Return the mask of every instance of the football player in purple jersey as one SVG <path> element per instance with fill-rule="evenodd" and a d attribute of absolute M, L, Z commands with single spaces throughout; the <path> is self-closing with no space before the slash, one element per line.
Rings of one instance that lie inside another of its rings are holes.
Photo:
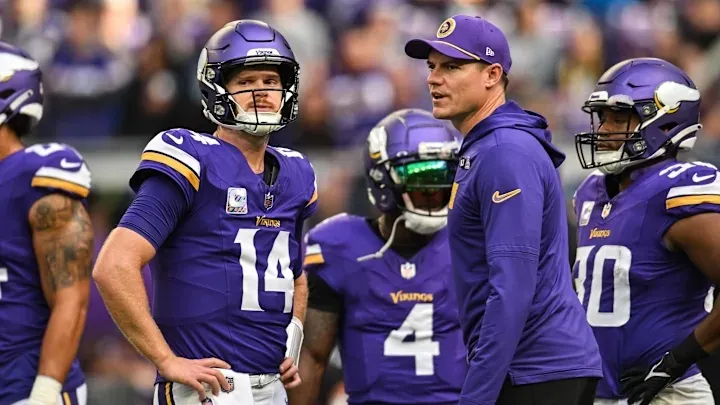
<path fill-rule="evenodd" d="M 582 109 L 590 115 L 591 131 L 575 135 L 577 151 L 582 167 L 596 170 L 580 185 L 573 199 L 578 223 L 576 263 L 573 270 L 577 294 L 584 307 L 601 351 L 604 376 L 598 385 L 596 405 L 632 404 L 705 405 L 715 403 L 710 388 L 695 363 L 720 347 L 720 309 L 712 310 L 712 284 L 720 283 L 720 241 L 717 231 L 720 227 L 720 178 L 715 167 L 706 163 L 677 161 L 678 151 L 692 149 L 699 129 L 700 93 L 687 74 L 667 61 L 653 58 L 637 58 L 618 63 L 603 74 Z"/>
<path fill-rule="evenodd" d="M 62 404 L 85 405 L 87 398 L 86 384 L 76 354 L 85 323 L 88 303 L 93 250 L 93 230 L 85 207 L 91 186 L 90 172 L 81 155 L 68 145 L 54 143 L 25 146 L 22 137 L 28 134 L 43 116 L 42 75 L 36 62 L 26 52 L 0 41 L 0 208 L 0 357 L 0 405 L 51 405 Z"/>
<path fill-rule="evenodd" d="M 290 396 L 292 405 L 316 404 L 319 387 L 331 351 L 337 342 L 344 366 L 344 385 L 351 404 L 457 404 L 466 372 L 465 352 L 454 295 L 450 290 L 452 282 L 446 223 L 452 182 L 457 167 L 459 143 L 454 132 L 426 111 L 407 109 L 392 113 L 377 124 L 369 134 L 364 161 L 370 201 L 383 215 L 370 219 L 344 213 L 326 220 L 308 233 L 304 264 L 310 290 L 300 371 L 304 381 Z"/>
<path fill-rule="evenodd" d="M 273 405 L 286 403 L 286 389 L 300 384 L 297 367 L 308 288 L 301 267 L 301 234 L 304 221 L 317 209 L 316 177 L 308 160 L 296 151 L 268 146 L 268 136 L 296 119 L 298 111 L 297 91 L 299 68 L 289 44 L 277 30 L 256 19 L 229 22 L 209 39 L 201 53 L 196 71 L 205 116 L 219 126 L 214 134 L 200 134 L 187 129 L 171 129 L 158 134 L 145 146 L 139 166 L 129 183 L 138 194 L 101 250 L 93 275 L 111 315 L 130 342 L 159 368 L 154 403 L 161 405 L 197 404 L 198 397 L 207 403 Z M 153 274 L 154 302 L 151 314 L 139 269 L 149 263 Z"/>

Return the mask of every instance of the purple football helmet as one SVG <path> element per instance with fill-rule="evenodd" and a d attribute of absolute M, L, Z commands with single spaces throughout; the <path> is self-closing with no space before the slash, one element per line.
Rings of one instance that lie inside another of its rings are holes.
<path fill-rule="evenodd" d="M 213 122 L 224 127 L 262 136 L 278 130 L 296 119 L 298 114 L 298 100 L 299 66 L 287 41 L 280 33 L 262 21 L 245 19 L 231 22 L 220 29 L 208 40 L 199 57 L 197 69 L 197 78 L 200 88 L 204 116 Z M 252 92 L 253 100 L 257 91 L 283 91 L 279 112 L 269 112 L 246 111 L 236 102 L 227 88 L 230 73 L 240 66 L 265 65 L 276 66 L 282 83 L 282 89 L 272 88 L 260 88 L 240 91 L 233 94 Z"/>
<path fill-rule="evenodd" d="M 453 182 L 458 163 L 458 153 L 460 145 L 454 132 L 442 122 L 434 118 L 430 112 L 417 109 L 404 109 L 392 113 L 379 122 L 371 131 L 367 139 L 367 153 L 364 159 L 369 198 L 372 204 L 383 213 L 399 213 L 404 217 L 407 228 L 419 233 L 426 234 L 433 233 L 445 226 L 447 220 L 448 206 Z"/>
<path fill-rule="evenodd" d="M 38 63 L 34 60 L 24 51 L 5 42 L 0 42 L 0 125 L 7 124 L 17 117 L 23 117 L 27 119 L 23 125 L 13 125 L 13 129 L 21 136 L 31 131 L 41 118 L 43 114 L 43 99 L 42 76 Z M 12 122 L 18 123 L 18 119 Z"/>
<path fill-rule="evenodd" d="M 629 167 L 648 160 L 675 154 L 679 149 L 692 149 L 696 139 L 696 132 L 702 127 L 699 123 L 700 94 L 692 80 L 682 70 L 668 62 L 657 58 L 636 58 L 618 63 L 604 73 L 582 109 L 591 116 L 591 131 L 575 134 L 576 149 L 582 168 L 597 168 L 607 174 L 617 174 Z M 640 119 L 636 128 L 630 128 L 630 119 L 626 131 L 620 132 L 599 131 L 603 121 L 603 114 L 608 108 L 617 111 L 629 111 Z M 618 150 L 608 151 L 598 150 L 598 143 L 609 140 L 610 136 L 613 142 L 621 142 L 622 146 Z"/>

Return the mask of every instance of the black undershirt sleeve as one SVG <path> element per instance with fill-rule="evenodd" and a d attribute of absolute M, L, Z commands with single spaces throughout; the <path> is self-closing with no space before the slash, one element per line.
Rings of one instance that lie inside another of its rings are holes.
<path fill-rule="evenodd" d="M 332 289 L 323 279 L 313 272 L 309 272 L 307 276 L 309 294 L 308 303 L 309 307 L 320 311 L 336 313 L 342 313 L 343 301 L 341 295 Z"/>

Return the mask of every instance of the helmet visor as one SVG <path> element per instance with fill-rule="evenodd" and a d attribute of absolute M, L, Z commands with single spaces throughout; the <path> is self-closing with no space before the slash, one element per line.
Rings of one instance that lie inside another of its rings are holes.
<path fill-rule="evenodd" d="M 394 166 L 394 169 L 399 181 L 401 192 L 407 193 L 412 203 L 414 210 L 428 211 L 429 212 L 443 209 L 449 202 L 451 190 L 457 167 L 456 161 L 440 160 L 425 160 Z"/>

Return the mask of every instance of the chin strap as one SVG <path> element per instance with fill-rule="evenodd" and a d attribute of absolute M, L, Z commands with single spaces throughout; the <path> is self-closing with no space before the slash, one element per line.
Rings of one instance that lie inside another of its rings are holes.
<path fill-rule="evenodd" d="M 369 260 L 382 258 L 383 255 L 391 246 L 395 236 L 397 228 L 400 222 L 405 220 L 404 214 L 396 218 L 393 224 L 391 232 L 389 237 L 385 244 L 375 253 L 359 257 L 356 261 L 361 262 Z"/>

